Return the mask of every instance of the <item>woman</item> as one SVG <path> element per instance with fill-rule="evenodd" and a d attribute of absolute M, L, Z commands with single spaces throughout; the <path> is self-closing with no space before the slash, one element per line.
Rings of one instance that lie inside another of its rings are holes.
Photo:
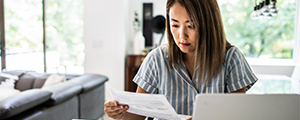
<path fill-rule="evenodd" d="M 237 48 L 233 46 L 226 40 L 221 18 L 220 11 L 216 0 L 167 0 L 167 10 L 166 29 L 168 41 L 168 45 L 161 46 L 151 51 L 144 60 L 137 74 L 133 80 L 138 86 L 137 93 L 164 94 L 178 114 L 192 115 L 193 103 L 197 94 L 206 93 L 245 93 L 257 80 L 250 67 L 242 54 Z M 132 120 L 137 119 L 142 120 L 146 117 L 136 115 L 126 112 L 130 106 L 118 104 L 116 101 L 109 101 L 105 103 L 105 111 L 108 116 L 115 119 Z"/>

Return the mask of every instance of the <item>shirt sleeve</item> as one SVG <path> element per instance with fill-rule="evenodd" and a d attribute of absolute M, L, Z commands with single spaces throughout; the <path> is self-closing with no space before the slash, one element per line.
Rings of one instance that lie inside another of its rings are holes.
<path fill-rule="evenodd" d="M 236 48 L 232 50 L 231 50 L 229 54 L 230 54 L 227 63 L 227 75 L 226 84 L 227 82 L 226 88 L 228 92 L 233 92 L 246 87 L 246 90 L 250 89 L 257 80 L 257 78 L 252 71 L 250 67 L 250 66 L 241 52 Z"/>
<path fill-rule="evenodd" d="M 158 92 L 157 72 L 157 66 L 155 58 L 155 50 L 152 50 L 146 57 L 143 61 L 138 71 L 133 80 L 137 85 L 149 93 L 153 94 L 157 94 Z"/>

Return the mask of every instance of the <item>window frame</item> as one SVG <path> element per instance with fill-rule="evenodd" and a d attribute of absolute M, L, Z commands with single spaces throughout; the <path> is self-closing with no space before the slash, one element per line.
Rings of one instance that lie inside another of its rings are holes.
<path fill-rule="evenodd" d="M 1 65 L 2 63 L 1 71 L 5 70 L 6 68 L 6 57 L 5 36 L 5 13 L 4 0 L 0 0 L 0 22 L 1 30 L 0 28 L 1 34 L 0 33 L 1 37 Z M 45 21 L 45 0 L 42 0 L 42 5 L 43 5 L 42 9 L 43 29 L 43 44 L 44 66 L 44 71 L 45 73 L 47 69 L 46 64 L 46 35 L 45 28 L 46 30 Z"/>
<path fill-rule="evenodd" d="M 300 60 L 300 0 L 296 0 L 296 10 L 295 21 L 295 25 L 294 36 L 295 42 L 293 50 L 294 50 L 293 55 L 294 62 L 299 64 Z"/>
<path fill-rule="evenodd" d="M 4 47 L 5 49 L 5 25 L 4 21 L 5 23 L 4 12 L 4 0 L 0 0 L 0 24 L 1 30 L 0 28 L 1 34 L 0 32 L 1 40 L 1 65 L 2 63 L 1 71 L 6 68 L 6 60 L 5 62 L 6 57 L 6 53 Z"/>

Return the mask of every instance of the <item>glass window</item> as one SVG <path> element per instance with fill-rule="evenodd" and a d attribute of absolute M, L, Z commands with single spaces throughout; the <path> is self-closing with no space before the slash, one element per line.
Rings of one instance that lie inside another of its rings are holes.
<path fill-rule="evenodd" d="M 30 70 L 42 72 L 44 71 L 43 46 L 43 30 L 42 9 L 43 5 L 41 0 L 4 0 L 5 27 L 5 31 L 6 53 L 6 66 L 7 70 Z"/>
<path fill-rule="evenodd" d="M 233 44 L 239 48 L 246 57 L 251 58 L 261 58 L 274 59 L 272 58 L 281 59 L 292 59 L 293 57 L 294 32 L 295 21 L 296 5 L 296 0 L 277 0 L 277 4 L 278 14 L 269 19 L 263 17 L 255 20 L 250 17 L 252 11 L 255 4 L 253 0 L 218 0 L 221 11 L 224 26 L 227 39 Z"/>
<path fill-rule="evenodd" d="M 47 72 L 72 73 L 83 73 L 84 52 L 83 33 L 83 0 L 46 0 L 46 37 L 47 51 L 46 55 L 47 65 Z"/>

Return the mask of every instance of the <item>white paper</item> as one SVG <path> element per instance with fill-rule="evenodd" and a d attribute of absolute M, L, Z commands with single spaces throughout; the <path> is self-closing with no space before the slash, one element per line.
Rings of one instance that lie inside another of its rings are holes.
<path fill-rule="evenodd" d="M 112 98 L 120 104 L 125 104 L 129 105 L 129 109 L 128 112 L 144 116 L 169 120 L 181 120 L 181 118 L 179 118 L 177 114 L 173 108 L 169 103 L 165 97 L 164 95 L 158 94 L 149 94 L 137 93 L 122 91 L 116 89 L 108 85 L 109 87 L 110 92 L 112 96 Z"/>

